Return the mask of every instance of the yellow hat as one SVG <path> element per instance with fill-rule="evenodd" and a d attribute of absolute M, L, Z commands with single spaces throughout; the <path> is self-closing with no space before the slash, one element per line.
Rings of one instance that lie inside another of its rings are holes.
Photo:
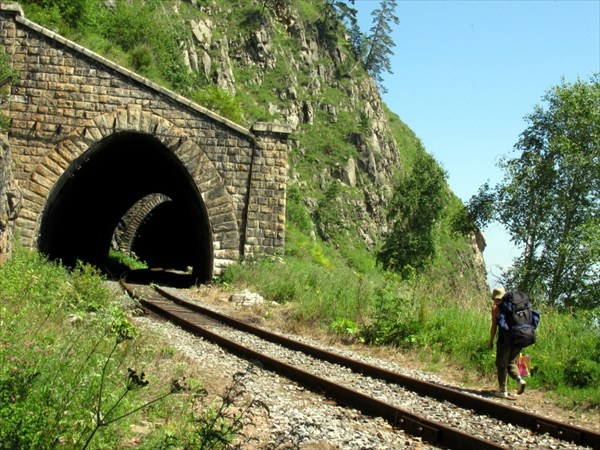
<path fill-rule="evenodd" d="M 505 294 L 505 289 L 501 288 L 494 288 L 492 292 L 492 299 L 494 300 L 501 299 Z"/>

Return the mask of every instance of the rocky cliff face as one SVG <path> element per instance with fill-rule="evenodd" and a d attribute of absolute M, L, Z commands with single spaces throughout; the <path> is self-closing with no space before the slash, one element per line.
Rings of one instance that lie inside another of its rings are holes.
<path fill-rule="evenodd" d="M 341 209 L 351 211 L 353 215 L 344 219 L 357 222 L 362 237 L 367 245 L 373 245 L 386 229 L 385 206 L 390 196 L 391 178 L 401 167 L 401 151 L 396 144 L 387 125 L 388 120 L 379 91 L 372 78 L 365 75 L 354 59 L 347 40 L 323 36 L 322 24 L 305 22 L 296 10 L 282 2 L 273 2 L 272 9 L 256 18 L 252 26 L 242 30 L 225 19 L 233 15 L 235 6 L 217 2 L 201 3 L 192 1 L 205 16 L 190 22 L 193 39 L 183 46 L 184 58 L 190 70 L 196 71 L 221 88 L 233 94 L 241 90 L 264 85 L 273 71 L 281 71 L 285 77 L 274 87 L 273 98 L 263 105 L 272 120 L 290 124 L 297 132 L 299 137 L 296 154 L 292 156 L 292 181 L 306 185 L 318 185 L 321 189 L 333 182 L 340 182 L 359 193 Z M 294 162 L 307 157 L 314 150 L 307 147 L 302 137 L 320 123 L 326 122 L 329 127 L 335 128 L 342 114 L 366 125 L 349 132 L 345 139 L 351 154 L 327 163 L 316 162 L 312 174 L 294 172 Z M 306 193 L 306 206 L 313 211 L 318 203 L 309 189 Z M 236 78 L 237 72 L 250 74 L 244 81 Z M 290 46 L 297 50 L 290 53 Z"/>
<path fill-rule="evenodd" d="M 355 60 L 349 41 L 342 28 L 331 29 L 334 25 L 321 17 L 310 22 L 292 6 L 300 2 L 268 2 L 272 8 L 266 13 L 254 18 L 249 27 L 242 29 L 222 21 L 234 14 L 235 4 L 213 1 L 198 7 L 206 16 L 190 22 L 193 38 L 183 49 L 189 69 L 197 71 L 221 88 L 233 94 L 252 90 L 259 86 L 271 86 L 273 97 L 261 106 L 267 110 L 271 120 L 289 124 L 296 130 L 298 138 L 296 149 L 290 160 L 291 183 L 299 184 L 304 196 L 304 203 L 314 217 L 318 217 L 323 194 L 335 183 L 343 184 L 335 198 L 336 220 L 316 227 L 322 238 L 327 239 L 332 235 L 343 238 L 345 233 L 358 237 L 368 249 L 374 249 L 387 230 L 387 206 L 392 195 L 393 178 L 404 168 L 403 152 L 413 151 L 418 139 L 407 127 L 403 141 L 408 148 L 399 146 L 389 125 L 390 119 L 375 82 Z M 476 273 L 478 287 L 486 288 L 485 267 L 482 254 L 485 244 L 483 237 L 472 236 L 468 244 L 473 256 L 460 262 L 465 272 Z M 345 129 L 344 144 L 346 151 L 338 151 L 325 145 L 317 156 L 310 146 L 316 129 L 323 134 L 335 133 L 337 129 Z M 281 74 L 279 83 L 272 83 L 271 73 Z M 301 170 L 308 160 L 312 162 L 312 170 Z M 238 73 L 244 74 L 246 78 L 237 77 Z"/>

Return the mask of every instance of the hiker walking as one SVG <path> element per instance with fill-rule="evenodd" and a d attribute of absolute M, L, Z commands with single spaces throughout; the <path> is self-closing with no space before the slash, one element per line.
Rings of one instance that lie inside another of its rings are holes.
<path fill-rule="evenodd" d="M 499 388 L 495 395 L 502 398 L 508 398 L 507 380 L 509 376 L 518 382 L 517 395 L 523 394 L 526 386 L 526 382 L 521 376 L 518 367 L 518 359 L 523 347 L 530 344 L 523 345 L 521 342 L 515 342 L 505 324 L 505 320 L 501 306 L 506 293 L 503 288 L 494 288 L 492 292 L 492 297 L 493 303 L 491 313 L 491 322 L 489 348 L 493 349 L 494 339 L 497 334 L 496 353 L 495 364 L 497 368 L 497 373 Z M 499 319 L 504 322 L 499 327 Z"/>

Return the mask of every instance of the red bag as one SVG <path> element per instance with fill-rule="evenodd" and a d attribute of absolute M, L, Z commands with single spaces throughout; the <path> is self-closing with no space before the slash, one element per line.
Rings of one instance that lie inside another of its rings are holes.
<path fill-rule="evenodd" d="M 531 356 L 527 355 L 520 354 L 519 357 L 517 365 L 518 365 L 519 372 L 522 378 L 523 377 L 528 376 L 530 373 L 530 357 Z"/>

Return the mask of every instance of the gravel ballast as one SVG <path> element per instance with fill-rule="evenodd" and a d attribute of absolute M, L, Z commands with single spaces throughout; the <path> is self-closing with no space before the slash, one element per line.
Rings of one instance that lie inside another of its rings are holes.
<path fill-rule="evenodd" d="M 416 449 L 439 448 L 394 428 L 384 419 L 364 415 L 358 411 L 338 405 L 334 402 L 272 372 L 255 367 L 244 382 L 248 399 L 267 405 L 268 413 L 254 415 L 251 428 L 244 431 L 256 438 L 256 442 L 250 442 L 243 448 L 355 449 Z M 395 385 L 353 373 L 349 369 L 321 361 L 290 351 L 251 335 L 220 327 L 218 332 L 226 332 L 227 336 L 271 356 L 372 396 L 447 426 L 455 427 L 474 436 L 494 441 L 512 449 L 575 449 L 586 448 L 555 439 L 547 435 L 537 435 L 531 431 L 459 408 L 452 404 L 421 396 Z M 202 367 L 207 377 L 214 373 L 224 381 L 247 369 L 249 362 L 226 352 L 218 346 L 188 333 L 169 323 L 146 316 L 134 318 L 141 330 L 162 336 L 179 352 Z M 445 385 L 439 377 L 428 373 L 403 368 L 394 362 L 362 355 L 349 351 L 324 346 L 310 339 L 294 336 L 288 336 L 312 345 L 336 352 L 406 375 Z M 185 295 L 185 291 L 172 290 L 172 292 L 191 301 L 196 300 Z M 211 308 L 226 313 L 219 308 Z"/>

